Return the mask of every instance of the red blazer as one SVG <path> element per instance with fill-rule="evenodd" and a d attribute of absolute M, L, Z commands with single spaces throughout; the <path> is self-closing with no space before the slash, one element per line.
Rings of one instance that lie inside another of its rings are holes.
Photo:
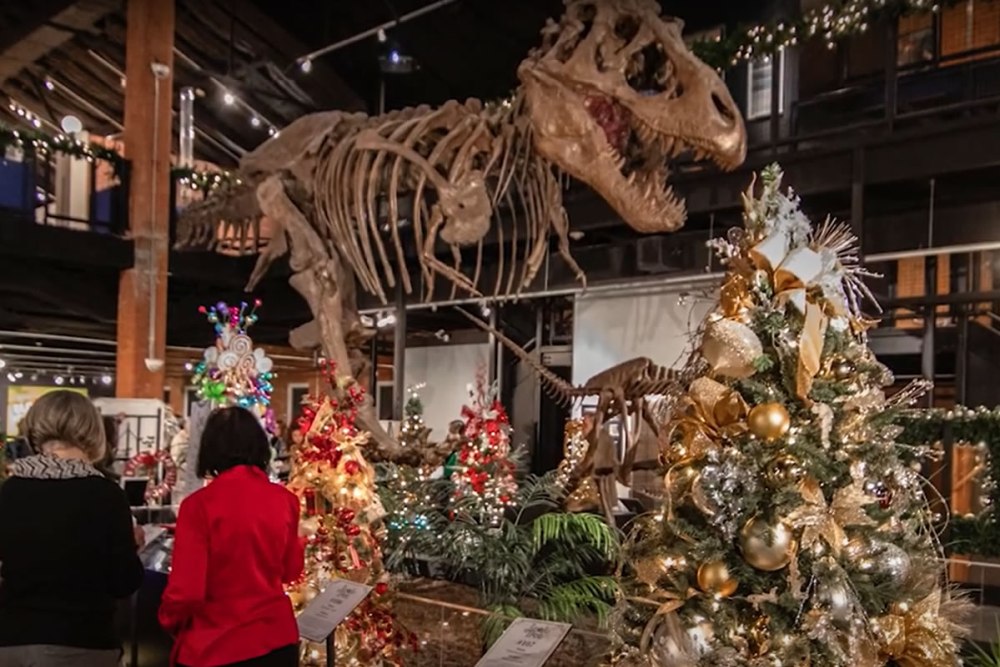
<path fill-rule="evenodd" d="M 183 501 L 177 523 L 171 571 L 159 611 L 159 619 L 164 628 L 176 638 L 172 660 L 191 667 L 213 667 L 258 657 L 285 646 L 298 643 L 299 637 L 292 606 L 282 587 L 298 578 L 303 570 L 303 545 L 298 536 L 299 500 L 281 485 L 271 483 L 263 471 L 251 466 L 240 466 L 227 471 Z"/>

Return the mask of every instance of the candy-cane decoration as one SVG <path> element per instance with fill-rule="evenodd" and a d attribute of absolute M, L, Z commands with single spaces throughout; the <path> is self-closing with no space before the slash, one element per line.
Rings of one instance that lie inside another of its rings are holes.
<path fill-rule="evenodd" d="M 123 476 L 130 477 L 148 475 L 149 479 L 145 490 L 144 497 L 147 503 L 161 501 L 173 488 L 177 481 L 177 471 L 176 464 L 167 450 L 162 450 L 158 452 L 146 452 L 137 454 L 127 461 L 124 467 Z M 156 477 L 161 464 L 163 468 L 162 478 L 154 485 L 153 481 Z"/>

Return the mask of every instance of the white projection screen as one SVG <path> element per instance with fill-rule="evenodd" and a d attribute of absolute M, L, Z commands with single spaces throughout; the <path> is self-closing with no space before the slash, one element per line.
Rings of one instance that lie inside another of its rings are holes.
<path fill-rule="evenodd" d="M 574 384 L 582 383 L 595 374 L 615 364 L 644 355 L 663 367 L 678 367 L 685 361 L 690 349 L 691 338 L 702 320 L 716 303 L 718 278 L 711 276 L 686 283 L 646 287 L 638 291 L 634 289 L 578 295 L 575 304 L 572 370 Z"/>
<path fill-rule="evenodd" d="M 624 361 L 638 357 L 647 357 L 663 367 L 679 367 L 685 362 L 692 348 L 692 339 L 702 320 L 717 302 L 719 277 L 707 276 L 684 283 L 634 288 L 579 295 L 575 303 L 572 373 L 574 384 L 581 384 L 597 373 Z M 631 490 L 619 485 L 619 497 L 656 496 L 662 488 L 662 481 L 653 472 L 634 472 Z M 650 433 L 640 433 L 637 461 L 655 457 L 657 446 Z M 617 442 L 620 458 L 624 444 L 620 425 L 613 423 L 607 427 L 612 438 Z M 596 399 L 588 399 L 575 415 L 596 405 Z"/>

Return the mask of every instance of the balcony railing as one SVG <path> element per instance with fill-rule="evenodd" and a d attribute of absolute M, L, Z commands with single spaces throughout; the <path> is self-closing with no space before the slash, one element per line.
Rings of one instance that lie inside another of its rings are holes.
<path fill-rule="evenodd" d="M 1000 45 L 954 55 L 897 69 L 893 66 L 884 68 L 878 75 L 853 79 L 842 86 L 792 103 L 788 112 L 790 116 L 787 123 L 772 122 L 769 129 L 751 147 L 758 149 L 793 149 L 827 143 L 839 136 L 864 132 L 891 131 L 932 119 L 940 120 L 964 116 L 984 111 L 995 111 L 1000 105 Z"/>
<path fill-rule="evenodd" d="M 40 155 L 30 150 L 11 152 L 0 161 L 0 217 L 10 220 L 123 236 L 128 227 L 128 163 L 116 166 L 102 160 L 90 160 L 55 154 Z"/>

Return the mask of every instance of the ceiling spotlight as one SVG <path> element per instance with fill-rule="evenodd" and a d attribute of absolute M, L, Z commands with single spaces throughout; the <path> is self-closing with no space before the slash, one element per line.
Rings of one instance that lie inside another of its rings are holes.
<path fill-rule="evenodd" d="M 387 40 L 387 35 L 384 29 L 380 28 L 377 33 L 377 39 L 379 43 L 385 43 Z"/>
<path fill-rule="evenodd" d="M 34 127 L 36 128 L 40 128 L 42 123 L 40 119 L 38 118 L 33 118 L 31 122 Z"/>
<path fill-rule="evenodd" d="M 307 74 L 312 71 L 312 60 L 307 58 L 300 62 L 300 68 L 303 73 Z"/>
<path fill-rule="evenodd" d="M 440 329 L 433 335 L 439 340 L 445 343 L 450 342 L 450 336 L 444 329 Z"/>
<path fill-rule="evenodd" d="M 226 105 L 233 105 L 235 102 L 235 98 L 233 94 L 227 91 L 223 96 L 223 100 Z"/>
<path fill-rule="evenodd" d="M 82 121 L 77 117 L 73 115 L 66 115 L 61 120 L 60 125 L 63 131 L 69 134 L 74 134 L 80 132 L 83 128 Z"/>
<path fill-rule="evenodd" d="M 54 84 L 51 79 L 46 78 L 44 82 L 44 85 L 46 89 L 50 91 L 54 90 Z"/>
<path fill-rule="evenodd" d="M 17 379 L 14 373 L 7 373 L 7 377 L 8 381 L 12 383 L 16 382 Z"/>
<path fill-rule="evenodd" d="M 60 386 L 64 384 L 65 383 L 65 379 L 61 376 L 56 376 L 54 379 L 55 384 Z"/>
<path fill-rule="evenodd" d="M 82 374 L 79 378 L 79 382 L 80 384 L 84 384 L 86 381 L 86 379 Z"/>
<path fill-rule="evenodd" d="M 72 376 L 69 378 L 69 382 L 71 385 L 75 385 L 76 383 L 76 378 Z"/>
<path fill-rule="evenodd" d="M 107 374 L 106 374 L 101 377 L 101 382 L 105 385 L 111 385 L 113 380 L 112 376 Z"/>
<path fill-rule="evenodd" d="M 365 314 L 361 314 L 359 319 L 364 327 L 371 328 L 375 325 L 374 319 L 370 316 Z"/>
<path fill-rule="evenodd" d="M 19 371 L 15 373 L 14 374 L 16 379 L 20 379 L 23 378 L 23 373 Z"/>
<path fill-rule="evenodd" d="M 260 120 L 257 116 L 253 116 L 250 121 L 250 124 L 255 128 L 259 128 L 261 124 Z"/>
<path fill-rule="evenodd" d="M 2 359 L 0 359 L 0 369 L 6 367 L 6 361 Z"/>
<path fill-rule="evenodd" d="M 184 366 L 185 370 L 191 372 L 189 371 L 193 371 L 194 367 L 193 363 L 191 362 L 187 362 Z"/>
<path fill-rule="evenodd" d="M 39 381 L 38 380 L 38 375 L 36 374 L 32 374 L 30 377 L 30 381 L 33 382 Z"/>
<path fill-rule="evenodd" d="M 480 310 L 483 317 L 489 317 L 492 311 L 490 307 L 484 303 L 480 305 Z"/>
<path fill-rule="evenodd" d="M 391 313 L 385 313 L 380 315 L 377 321 L 377 328 L 383 328 L 394 325 L 396 322 L 396 318 L 395 314 Z"/>
<path fill-rule="evenodd" d="M 379 61 L 381 72 L 388 74 L 405 74 L 412 73 L 416 68 L 416 61 L 412 56 L 402 53 L 398 48 L 392 48 L 384 55 L 380 57 Z"/>
<path fill-rule="evenodd" d="M 279 133 L 277 129 L 272 126 L 273 127 L 269 127 L 268 132 L 269 136 L 274 137 L 278 136 Z"/>

